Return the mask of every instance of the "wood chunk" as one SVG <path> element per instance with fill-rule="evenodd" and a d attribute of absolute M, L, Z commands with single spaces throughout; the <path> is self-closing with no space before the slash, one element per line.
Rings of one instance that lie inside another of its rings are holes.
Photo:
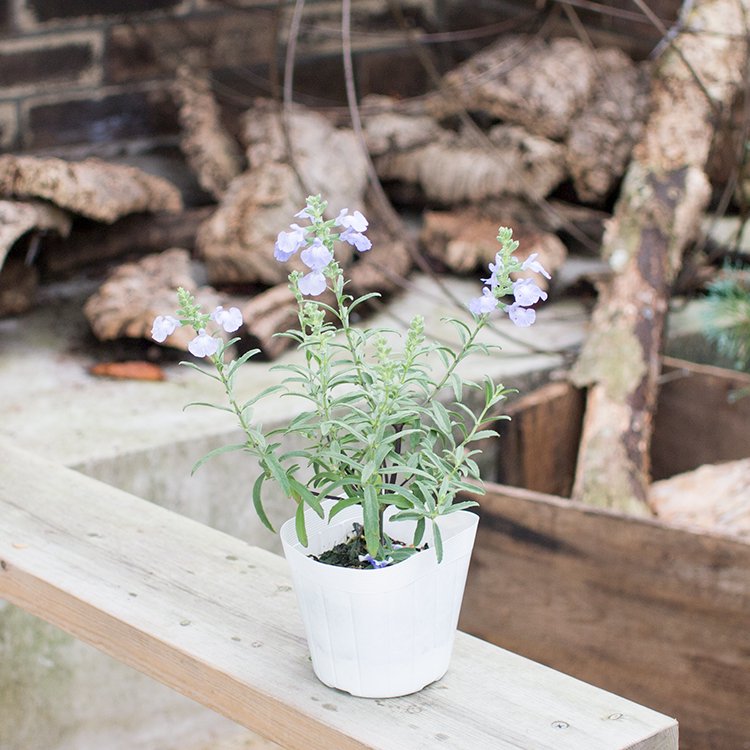
<path fill-rule="evenodd" d="M 135 361 L 113 362 L 104 362 L 95 364 L 89 368 L 90 374 L 99 377 L 105 377 L 115 379 L 137 380 L 148 381 L 162 381 L 166 379 L 164 371 L 159 365 L 145 361 Z"/>
<path fill-rule="evenodd" d="M 33 306 L 35 294 L 38 286 L 39 274 L 35 267 L 25 264 L 22 259 L 14 257 L 7 260 L 7 261 L 0 271 L 0 317 L 18 315 L 27 311 Z"/>
<path fill-rule="evenodd" d="M 662 59 L 653 79 L 651 115 L 628 170 L 613 219 L 608 226 L 602 250 L 616 272 L 609 287 L 603 290 L 593 316 L 591 330 L 572 375 L 574 384 L 590 386 L 573 499 L 643 515 L 651 513 L 647 503 L 650 466 L 649 455 L 664 323 L 671 284 L 680 268 L 683 249 L 695 234 L 711 193 L 705 170 L 715 127 L 713 108 L 728 106 L 741 86 L 748 54 L 745 39 L 723 35 L 726 28 L 744 28 L 744 12 L 750 10 L 746 1 L 741 5 L 732 0 L 704 0 L 695 3 L 684 21 L 686 32 L 678 36 Z"/>
<path fill-rule="evenodd" d="M 0 268 L 8 253 L 17 240 L 33 229 L 54 231 L 63 236 L 67 236 L 71 228 L 71 220 L 69 215 L 53 206 L 38 201 L 22 202 L 0 200 Z"/>
<path fill-rule="evenodd" d="M 146 173 L 135 167 L 108 163 L 94 157 L 80 162 L 71 162 L 51 157 L 16 156 L 7 154 L 0 156 L 0 197 L 42 198 L 70 211 L 95 220 L 110 223 L 127 214 L 139 212 L 178 211 L 183 207 L 179 190 L 166 180 Z"/>
<path fill-rule="evenodd" d="M 333 218 L 344 207 L 354 210 L 362 207 L 367 181 L 367 162 L 356 136 L 350 128 L 336 128 L 321 114 L 298 105 L 293 107 L 288 125 L 288 132 L 292 155 L 288 154 L 280 113 L 277 104 L 271 100 L 259 99 L 245 115 L 243 134 L 248 161 L 252 171 L 270 164 L 292 164 L 297 171 L 304 187 L 302 203 L 295 209 L 295 213 L 303 207 L 307 195 L 320 193 L 329 202 L 329 213 Z"/>
<path fill-rule="evenodd" d="M 410 114 L 397 111 L 399 103 L 396 99 L 384 96 L 367 96 L 362 103 L 363 109 L 369 106 L 375 108 L 374 114 L 366 114 L 363 124 L 365 138 L 370 155 L 374 157 L 388 153 L 409 151 L 415 148 L 427 145 L 434 140 L 441 137 L 443 130 L 437 122 L 435 118 L 425 113 Z"/>
<path fill-rule="evenodd" d="M 424 222 L 420 239 L 430 255 L 438 258 L 456 273 L 471 273 L 480 269 L 485 270 L 488 264 L 494 260 L 499 248 L 496 238 L 499 225 L 511 226 L 519 247 L 515 255 L 522 261 L 536 252 L 539 261 L 552 276 L 567 258 L 567 248 L 557 236 L 517 222 L 498 221 L 471 209 L 442 212 L 430 211 L 424 213 Z M 519 278 L 526 276 L 534 279 L 540 288 L 547 289 L 549 284 L 547 279 L 533 272 L 523 272 L 513 276 Z"/>
<path fill-rule="evenodd" d="M 214 205 L 190 209 L 177 213 L 135 214 L 121 218 L 111 225 L 89 224 L 75 226 L 66 242 L 46 241 L 40 261 L 45 273 L 53 275 L 62 274 L 79 268 L 128 255 L 138 255 L 161 252 L 170 247 L 178 247 L 193 251 L 195 244 L 195 236 L 199 227 L 215 210 Z"/>
<path fill-rule="evenodd" d="M 653 483 L 649 490 L 649 501 L 656 514 L 662 521 L 730 534 L 750 539 L 750 457 L 740 460 L 718 464 L 709 464 L 679 475 Z"/>
<path fill-rule="evenodd" d="M 549 194 L 562 180 L 565 174 L 563 147 L 549 140 L 531 135 L 518 127 L 499 125 L 489 130 L 488 137 L 495 149 L 478 147 L 469 137 L 446 130 L 441 131 L 440 136 L 427 145 L 404 152 L 387 153 L 375 159 L 376 170 L 381 179 L 403 181 L 417 184 L 428 198 L 446 205 L 476 202 L 505 195 L 526 197 L 537 200 Z"/>
<path fill-rule="evenodd" d="M 124 264 L 118 267 L 96 293 L 89 298 L 84 306 L 84 313 L 96 337 L 103 341 L 125 337 L 150 339 L 150 333 L 154 318 L 158 315 L 173 315 L 177 305 L 176 290 L 181 286 L 193 292 L 198 302 L 206 309 L 214 309 L 220 302 L 218 293 L 210 287 L 199 287 L 191 268 L 190 254 L 185 249 L 173 248 L 157 255 L 150 255 L 136 262 Z M 185 350 L 195 333 L 187 327 L 182 327 L 166 340 L 166 345 Z"/>
<path fill-rule="evenodd" d="M 433 113 L 440 117 L 456 112 L 462 107 L 470 111 L 483 112 L 503 121 L 524 126 L 530 133 L 550 138 L 562 138 L 568 133 L 573 117 L 582 109 L 595 83 L 595 61 L 589 49 L 576 38 L 559 38 L 547 43 L 537 36 L 503 36 L 443 77 L 447 95 L 431 100 Z"/>
<path fill-rule="evenodd" d="M 349 292 L 355 296 L 360 296 L 374 291 L 384 295 L 391 293 L 401 287 L 412 266 L 412 257 L 405 241 L 390 238 L 374 226 L 368 233 L 373 245 L 371 250 L 359 255 L 354 263 L 348 268 L 347 275 L 350 280 Z"/>
<path fill-rule="evenodd" d="M 218 106 L 212 91 L 207 73 L 194 71 L 187 66 L 179 66 L 173 89 L 179 108 L 179 116 L 182 132 L 180 145 L 202 188 L 218 199 L 225 193 L 231 180 L 238 176 L 244 169 L 244 160 L 238 145 L 222 125 Z"/>
<path fill-rule="evenodd" d="M 251 169 L 233 180 L 214 215 L 201 226 L 197 239 L 197 247 L 207 266 L 211 283 L 262 283 L 272 285 L 284 283 L 291 269 L 306 270 L 297 256 L 284 265 L 272 258 L 276 235 L 294 221 L 294 216 L 305 204 L 306 195 L 293 168 L 285 162 L 286 152 L 279 116 L 270 102 L 260 102 L 247 114 L 245 132 Z M 334 217 L 342 207 L 353 210 L 362 205 L 366 179 L 366 164 L 351 131 L 336 130 L 320 115 L 297 108 L 294 114 L 291 131 L 295 162 L 310 194 L 321 193 L 329 200 L 329 214 Z M 338 259 L 344 266 L 348 262 L 343 247 Z"/>
<path fill-rule="evenodd" d="M 577 194 L 581 200 L 589 202 L 600 201 L 607 197 L 616 181 L 620 179 L 625 171 L 632 149 L 641 136 L 648 110 L 648 78 L 644 66 L 636 67 L 630 59 L 617 48 L 596 51 L 596 82 L 589 100 L 571 122 L 569 134 L 566 143 L 567 152 L 566 161 Z"/>

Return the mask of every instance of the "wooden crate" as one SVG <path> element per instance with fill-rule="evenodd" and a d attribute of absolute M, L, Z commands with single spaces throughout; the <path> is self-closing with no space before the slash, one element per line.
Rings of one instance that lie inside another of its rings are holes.
<path fill-rule="evenodd" d="M 481 503 L 481 520 L 460 627 L 489 641 L 678 718 L 683 750 L 750 748 L 750 564 L 750 542 L 734 537 L 634 518 L 574 503 L 564 497 L 571 485 L 583 405 L 582 395 L 567 385 L 556 382 L 517 402 L 501 443 L 498 477 L 521 484 L 521 488 L 492 483 Z M 750 382 L 750 377 L 715 368 L 666 359 L 653 445 L 654 476 L 663 477 L 710 462 L 750 456 L 750 398 L 729 405 L 727 393 Z"/>

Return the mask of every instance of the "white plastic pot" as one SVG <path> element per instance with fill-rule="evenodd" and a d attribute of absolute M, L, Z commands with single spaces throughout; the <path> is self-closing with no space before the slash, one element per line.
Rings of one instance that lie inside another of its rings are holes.
<path fill-rule="evenodd" d="M 326 520 L 309 510 L 305 513 L 309 547 L 303 547 L 297 536 L 293 518 L 283 524 L 280 534 L 303 620 L 315 674 L 325 684 L 361 697 L 384 698 L 415 693 L 444 675 L 449 665 L 478 519 L 477 514 L 461 511 L 439 518 L 444 551 L 442 562 L 438 565 L 428 522 L 425 537 L 430 547 L 397 564 L 381 569 L 347 569 L 320 563 L 310 558 L 345 540 L 351 534 L 353 522 L 362 520 L 361 507 L 355 506 L 340 512 L 328 525 L 327 516 L 335 501 L 325 501 Z M 387 520 L 392 511 L 385 514 L 385 529 L 392 538 L 410 543 L 416 522 Z"/>

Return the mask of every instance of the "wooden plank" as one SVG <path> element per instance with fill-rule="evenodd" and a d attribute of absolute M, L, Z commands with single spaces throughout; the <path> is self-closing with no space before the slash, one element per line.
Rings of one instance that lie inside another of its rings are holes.
<path fill-rule="evenodd" d="M 707 365 L 700 365 L 671 358 L 663 358 L 664 366 L 655 421 L 652 455 L 652 477 L 656 480 L 694 469 L 703 464 L 735 460 L 750 456 L 750 397 L 732 402 L 729 397 L 732 391 L 750 387 L 750 375 Z"/>
<path fill-rule="evenodd" d="M 400 699 L 362 700 L 327 688 L 314 679 L 284 560 L 125 493 L 31 455 L 3 442 L 0 472 L 0 596 L 291 750 L 429 749 L 442 746 L 457 750 L 628 748 L 668 750 L 677 747 L 677 726 L 672 719 L 464 634 L 458 634 L 452 668 L 444 679 L 418 694 Z M 545 614 L 547 627 L 555 626 Z"/>
<path fill-rule="evenodd" d="M 636 519 L 551 497 L 512 488 L 489 485 L 481 504 L 481 520 L 462 613 L 461 628 L 482 638 L 677 717 L 683 750 L 745 747 L 750 736 L 750 716 L 747 711 L 750 680 L 750 544 L 732 538 L 674 528 L 646 519 Z"/>
<path fill-rule="evenodd" d="M 492 451 L 497 453 L 497 476 L 493 478 L 499 483 L 522 487 L 534 491 L 566 497 L 570 495 L 575 468 L 585 402 L 583 392 L 567 382 L 552 382 L 514 401 L 504 411 L 511 417 L 510 421 L 499 422 L 496 427 L 501 437 L 499 444 L 502 448 Z"/>

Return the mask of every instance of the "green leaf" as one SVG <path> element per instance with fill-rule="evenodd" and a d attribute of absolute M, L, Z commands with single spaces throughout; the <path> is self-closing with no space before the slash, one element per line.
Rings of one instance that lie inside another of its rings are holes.
<path fill-rule="evenodd" d="M 191 472 L 191 476 L 204 464 L 209 460 L 221 454 L 233 451 L 243 450 L 246 448 L 246 444 L 234 444 L 222 446 L 212 450 L 197 461 L 193 466 Z"/>
<path fill-rule="evenodd" d="M 306 486 L 293 477 L 289 477 L 290 486 L 291 486 L 293 494 L 297 496 L 301 501 L 313 509 L 320 518 L 324 518 L 324 512 L 318 496 L 310 491 Z"/>
<path fill-rule="evenodd" d="M 499 437 L 498 433 L 494 430 L 480 430 L 473 434 L 466 442 L 472 442 L 478 440 Z"/>
<path fill-rule="evenodd" d="M 364 486 L 363 511 L 363 521 L 366 546 L 369 554 L 374 556 L 378 553 L 380 545 L 380 524 L 379 503 L 377 494 L 375 488 L 370 485 Z"/>
<path fill-rule="evenodd" d="M 279 385 L 274 385 L 264 389 L 253 397 L 247 400 L 242 406 L 242 410 L 243 412 L 249 407 L 253 405 L 258 401 L 266 396 L 283 389 L 283 386 Z"/>
<path fill-rule="evenodd" d="M 203 375 L 213 379 L 221 383 L 221 380 L 218 376 L 211 373 L 200 367 L 195 363 L 187 361 L 180 361 L 179 365 L 188 367 L 195 370 Z"/>
<path fill-rule="evenodd" d="M 480 504 L 475 501 L 460 501 L 462 502 L 455 503 L 449 506 L 444 510 L 443 515 L 446 515 L 455 512 L 467 509 L 471 507 L 476 507 Z"/>
<path fill-rule="evenodd" d="M 300 502 L 297 507 L 297 510 L 295 516 L 295 527 L 298 539 L 304 547 L 308 547 L 308 541 L 305 523 L 304 512 L 304 503 Z"/>
<path fill-rule="evenodd" d="M 292 490 L 290 484 L 289 478 L 286 472 L 273 454 L 269 452 L 265 454 L 264 459 L 266 465 L 271 474 L 281 487 L 283 492 L 289 497 L 293 496 Z"/>
<path fill-rule="evenodd" d="M 329 510 L 329 519 L 333 518 L 340 512 L 347 508 L 360 503 L 361 498 L 357 497 L 348 497 L 340 500 Z"/>
<path fill-rule="evenodd" d="M 261 521 L 271 532 L 276 533 L 266 514 L 262 504 L 261 491 L 262 486 L 266 477 L 265 473 L 261 473 L 256 480 L 253 487 L 252 494 L 253 503 L 256 513 Z"/>
<path fill-rule="evenodd" d="M 231 408 L 222 406 L 208 402 L 188 402 L 183 408 L 183 410 L 188 409 L 186 408 L 197 406 L 211 408 L 232 413 L 235 413 Z"/>
<path fill-rule="evenodd" d="M 436 519 L 432 519 L 432 525 L 435 547 L 437 558 L 438 563 L 442 562 L 443 556 L 443 547 L 442 536 Z"/>
<path fill-rule="evenodd" d="M 426 524 L 424 516 L 417 521 L 414 534 L 413 541 L 414 547 L 419 546 L 424 536 L 425 528 Z"/>

